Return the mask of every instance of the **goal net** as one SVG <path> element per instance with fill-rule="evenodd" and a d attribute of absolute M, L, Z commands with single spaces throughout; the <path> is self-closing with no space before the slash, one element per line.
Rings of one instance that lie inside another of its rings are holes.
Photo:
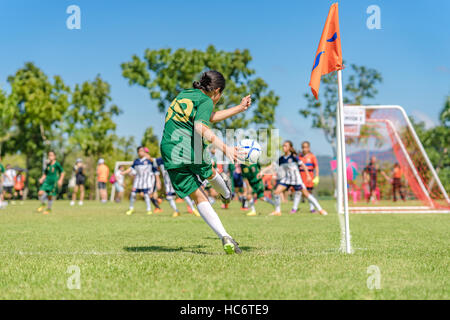
<path fill-rule="evenodd" d="M 344 126 L 347 161 L 347 171 L 350 212 L 357 213 L 385 213 L 398 212 L 415 213 L 450 212 L 450 203 L 447 193 L 427 155 L 410 121 L 403 108 L 399 106 L 349 106 L 344 106 Z M 372 166 L 368 166 L 372 159 L 375 160 L 374 164 L 377 169 L 375 174 Z"/>

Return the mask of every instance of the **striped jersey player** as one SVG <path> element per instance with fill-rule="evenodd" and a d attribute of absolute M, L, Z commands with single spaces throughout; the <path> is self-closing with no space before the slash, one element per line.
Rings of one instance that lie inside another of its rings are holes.
<path fill-rule="evenodd" d="M 154 191 L 157 183 L 157 179 L 159 179 L 159 174 L 155 165 L 150 157 L 146 152 L 144 147 L 141 146 L 137 148 L 137 151 L 139 158 L 134 161 L 131 167 L 126 170 L 122 172 L 123 175 L 128 174 L 134 175 L 133 188 L 130 197 L 130 205 L 129 210 L 125 213 L 130 216 L 134 211 L 134 205 L 137 193 L 143 193 L 145 202 L 147 206 L 147 214 L 152 214 L 150 196 Z"/>
<path fill-rule="evenodd" d="M 302 193 L 307 198 L 322 215 L 326 215 L 327 213 L 320 205 L 316 198 L 311 194 L 307 190 L 300 175 L 299 166 L 308 171 L 306 166 L 297 156 L 295 150 L 291 141 L 285 141 L 283 144 L 283 149 L 284 155 L 279 158 L 277 163 L 263 169 L 261 175 L 277 166 L 280 172 L 282 177 L 279 181 L 276 187 L 274 196 L 275 202 L 275 211 L 270 214 L 274 216 L 281 216 L 281 199 L 280 194 L 288 189 L 292 188 L 295 192 L 294 197 L 294 203 L 291 212 L 296 214 Z M 308 182 L 313 179 L 308 173 L 306 176 Z"/>

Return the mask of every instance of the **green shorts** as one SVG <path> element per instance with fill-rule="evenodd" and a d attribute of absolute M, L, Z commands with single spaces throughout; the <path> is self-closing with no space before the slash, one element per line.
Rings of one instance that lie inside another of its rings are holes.
<path fill-rule="evenodd" d="M 202 185 L 203 181 L 212 176 L 213 173 L 211 164 L 190 164 L 183 167 L 174 169 L 167 169 L 168 173 L 176 194 L 181 198 L 188 196 Z"/>
<path fill-rule="evenodd" d="M 256 194 L 258 199 L 264 197 L 264 185 L 262 181 L 263 180 L 257 179 L 255 180 L 249 181 L 251 187 L 254 194 Z"/>
<path fill-rule="evenodd" d="M 57 183 L 53 183 L 53 184 L 45 182 L 41 185 L 41 186 L 39 190 L 42 191 L 43 191 L 48 195 L 52 196 L 56 196 L 58 191 Z"/>

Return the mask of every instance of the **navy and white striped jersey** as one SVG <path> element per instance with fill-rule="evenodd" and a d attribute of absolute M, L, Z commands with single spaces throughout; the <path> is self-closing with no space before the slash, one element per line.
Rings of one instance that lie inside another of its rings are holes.
<path fill-rule="evenodd" d="M 175 194 L 175 191 L 172 185 L 168 172 L 165 168 L 164 163 L 162 158 L 160 157 L 161 158 L 157 158 L 156 161 L 157 166 L 159 169 L 163 178 L 165 189 L 167 195 L 171 195 Z"/>
<path fill-rule="evenodd" d="M 295 185 L 303 185 L 303 181 L 302 181 L 299 169 L 299 165 L 303 162 L 297 157 L 293 155 L 287 156 L 281 156 L 278 161 L 279 168 L 282 173 L 282 177 L 280 181 L 281 184 L 297 186 Z"/>
<path fill-rule="evenodd" d="M 147 190 L 153 191 L 156 181 L 155 177 L 157 170 L 156 166 L 153 162 L 146 158 L 136 159 L 131 166 L 133 170 L 132 171 L 135 176 L 133 183 L 133 188 L 143 190 L 149 189 Z"/>

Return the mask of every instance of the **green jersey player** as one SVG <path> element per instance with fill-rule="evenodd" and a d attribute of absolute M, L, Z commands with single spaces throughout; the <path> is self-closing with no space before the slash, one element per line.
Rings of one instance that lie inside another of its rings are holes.
<path fill-rule="evenodd" d="M 53 198 L 57 196 L 58 187 L 61 187 L 64 177 L 64 171 L 61 165 L 56 161 L 56 157 L 55 152 L 49 150 L 48 155 L 48 163 L 43 175 L 39 181 L 41 185 L 38 195 L 41 201 L 41 205 L 38 209 L 39 212 L 45 211 L 44 214 L 50 214 L 52 205 L 53 201 Z M 48 199 L 47 209 L 44 211 L 45 207 L 45 203 Z"/>
<path fill-rule="evenodd" d="M 264 184 L 262 180 L 258 175 L 259 175 L 261 169 L 259 163 L 254 164 L 245 165 L 247 164 L 241 164 L 242 174 L 243 178 L 245 179 L 247 184 L 245 192 L 248 200 L 250 204 L 249 205 L 251 210 L 247 214 L 247 216 L 256 216 L 257 214 L 254 206 L 255 198 L 253 195 L 256 195 L 256 199 L 260 199 L 274 205 L 274 203 L 268 198 L 264 196 Z"/>
<path fill-rule="evenodd" d="M 212 166 L 210 158 L 206 150 L 208 142 L 226 155 L 233 161 L 237 161 L 239 154 L 238 148 L 228 146 L 216 136 L 210 128 L 211 123 L 222 121 L 248 109 L 251 104 L 251 96 L 244 97 L 240 104 L 234 107 L 219 111 L 213 112 L 214 107 L 220 99 L 225 86 L 225 79 L 221 73 L 211 70 L 203 73 L 200 81 L 193 82 L 193 89 L 182 90 L 173 101 L 166 114 L 164 131 L 161 143 L 161 154 L 175 191 L 180 198 L 190 196 L 195 202 L 202 217 L 221 239 L 226 254 L 241 253 L 237 243 L 225 230 L 218 216 L 212 207 L 202 186 L 204 180 L 207 180 L 220 195 L 224 203 L 228 203 L 231 199 L 230 181 L 226 175 L 218 173 Z"/>

